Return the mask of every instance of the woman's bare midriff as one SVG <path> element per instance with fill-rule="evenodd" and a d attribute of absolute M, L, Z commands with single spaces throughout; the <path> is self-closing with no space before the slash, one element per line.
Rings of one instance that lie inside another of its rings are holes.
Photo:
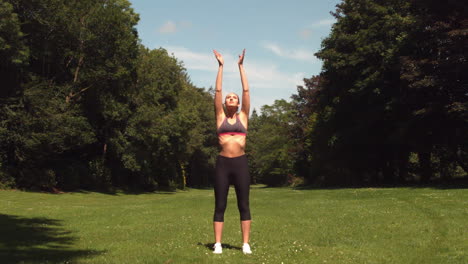
<path fill-rule="evenodd" d="M 242 135 L 222 135 L 218 136 L 220 147 L 221 145 L 222 149 L 220 153 L 221 156 L 232 158 L 241 156 L 245 154 L 246 136 Z"/>

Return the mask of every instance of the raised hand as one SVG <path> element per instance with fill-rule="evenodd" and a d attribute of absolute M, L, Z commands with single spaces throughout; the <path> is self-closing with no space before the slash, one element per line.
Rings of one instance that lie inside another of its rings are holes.
<path fill-rule="evenodd" d="M 239 55 L 238 65 L 239 63 L 239 65 L 243 65 L 243 62 L 245 54 L 245 49 L 243 49 L 243 51 L 241 55 Z"/>
<path fill-rule="evenodd" d="M 224 64 L 224 60 L 221 54 L 215 50 L 213 50 L 214 53 L 217 60 L 219 64 L 219 66 L 222 66 Z"/>

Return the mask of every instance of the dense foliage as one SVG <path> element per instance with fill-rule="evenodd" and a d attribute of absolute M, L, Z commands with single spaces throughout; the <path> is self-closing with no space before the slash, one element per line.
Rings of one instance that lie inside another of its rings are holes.
<path fill-rule="evenodd" d="M 299 153 L 298 166 L 310 182 L 333 184 L 398 183 L 418 181 L 445 180 L 466 175 L 468 171 L 467 80 L 466 76 L 467 66 L 468 20 L 466 15 L 467 3 L 458 1 L 404 1 L 348 0 L 338 5 L 334 15 L 337 20 L 330 35 L 322 43 L 322 49 L 316 54 L 324 63 L 321 74 L 306 81 L 305 87 L 298 87 L 298 94 L 293 97 L 302 123 L 298 123 L 297 136 L 304 139 L 298 148 Z"/>
<path fill-rule="evenodd" d="M 159 187 L 184 187 L 187 181 L 206 185 L 209 179 L 202 174 L 212 165 L 212 153 L 216 151 L 212 136 L 205 132 L 215 126 L 207 114 L 212 114 L 210 93 L 191 84 L 181 62 L 167 54 L 166 50 L 148 50 L 140 45 L 135 27 L 139 19 L 127 1 L 119 0 L 79 1 L 37 0 L 29 1 L 11 0 L 0 3 L 0 44 L 2 88 L 0 94 L 0 186 L 49 189 L 57 187 L 62 189 L 119 187 L 153 189 Z"/>
<path fill-rule="evenodd" d="M 276 100 L 272 106 L 266 105 L 262 107 L 260 115 L 254 110 L 249 121 L 249 132 L 247 146 L 247 151 L 250 163 L 250 173 L 254 182 L 264 183 L 273 186 L 284 185 L 288 183 L 294 173 L 293 167 L 295 158 L 292 154 L 293 142 L 289 136 L 294 118 L 294 111 L 291 103 L 284 100 Z"/>

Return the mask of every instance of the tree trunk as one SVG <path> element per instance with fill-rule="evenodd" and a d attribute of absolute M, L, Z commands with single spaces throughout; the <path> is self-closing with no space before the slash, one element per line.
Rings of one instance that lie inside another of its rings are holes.
<path fill-rule="evenodd" d="M 409 152 L 407 147 L 405 146 L 403 150 L 400 150 L 400 152 L 398 158 L 398 179 L 399 183 L 404 183 L 408 177 L 408 172 L 409 156 Z"/>
<path fill-rule="evenodd" d="M 428 183 L 431 178 L 433 174 L 432 170 L 431 161 L 431 155 L 430 148 L 425 148 L 425 149 L 418 152 L 418 156 L 419 160 L 420 170 L 419 172 L 421 176 L 421 182 L 424 183 Z"/>

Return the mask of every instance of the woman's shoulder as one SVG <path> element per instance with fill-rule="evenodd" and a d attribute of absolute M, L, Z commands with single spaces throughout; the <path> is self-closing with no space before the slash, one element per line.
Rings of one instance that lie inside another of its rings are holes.
<path fill-rule="evenodd" d="M 247 128 L 248 120 L 248 115 L 247 115 L 243 112 L 241 110 L 241 112 L 237 114 L 238 121 L 239 119 L 245 128 L 246 126 Z"/>
<path fill-rule="evenodd" d="M 242 111 L 241 110 L 238 114 L 237 112 L 237 117 L 240 118 L 246 118 L 244 119 L 248 120 L 248 114 L 247 114 Z"/>
<path fill-rule="evenodd" d="M 227 116 L 223 113 L 225 112 L 218 114 L 216 116 L 216 121 L 219 128 L 219 125 L 225 121 L 226 117 Z"/>

